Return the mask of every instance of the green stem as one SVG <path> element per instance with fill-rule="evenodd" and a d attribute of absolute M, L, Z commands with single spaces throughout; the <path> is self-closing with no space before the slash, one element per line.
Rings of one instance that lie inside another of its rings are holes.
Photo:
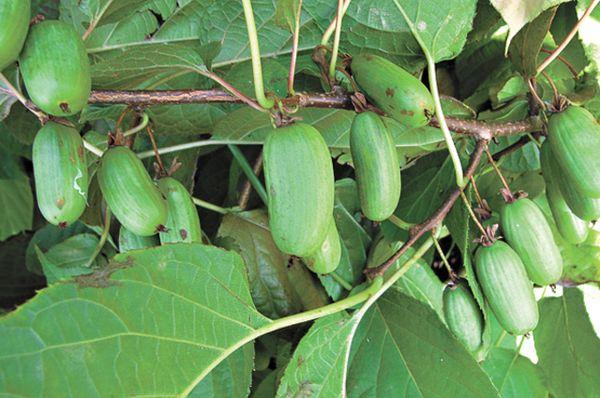
<path fill-rule="evenodd" d="M 408 17 L 403 8 L 398 2 L 398 0 L 393 0 L 396 6 L 403 16 L 411 31 L 415 39 L 420 46 L 426 58 L 428 67 L 428 74 L 430 89 L 434 100 L 436 115 L 439 122 L 440 128 L 442 130 L 447 147 L 454 166 L 456 181 L 457 185 L 462 188 L 466 185 L 464 178 L 462 166 L 459 155 L 446 122 L 442 107 L 437 83 L 437 79 L 435 67 L 435 61 L 433 57 L 413 23 Z"/>
<path fill-rule="evenodd" d="M 198 198 L 192 197 L 192 199 L 193 203 L 199 207 L 201 207 L 224 215 L 227 214 L 231 213 L 236 212 L 236 208 L 224 208 L 205 201 Z"/>
<path fill-rule="evenodd" d="M 252 167 L 238 147 L 234 145 L 227 145 L 232 154 L 251 184 L 258 194 L 265 205 L 268 205 L 268 200 L 267 193 L 263 185 L 255 173 Z"/>
<path fill-rule="evenodd" d="M 135 134 L 140 131 L 144 129 L 148 125 L 149 119 L 148 115 L 144 112 L 143 114 L 142 112 L 142 119 L 140 123 L 140 124 L 124 132 L 123 133 L 123 137 L 126 137 Z"/>
<path fill-rule="evenodd" d="M 90 267 L 103 248 L 108 238 L 110 230 L 111 218 L 111 214 L 110 210 L 107 205 L 106 207 L 104 221 L 104 227 L 98 243 L 90 259 L 86 262 L 85 267 Z"/>
<path fill-rule="evenodd" d="M 347 298 L 331 304 L 308 311 L 278 319 L 267 324 L 255 330 L 236 343 L 222 352 L 196 379 L 180 396 L 187 396 L 192 389 L 211 371 L 223 360 L 241 347 L 259 337 L 277 330 L 313 320 L 345 310 L 363 302 L 373 295 L 377 293 L 377 284 L 373 283 L 370 287 L 363 291 Z"/>
<path fill-rule="evenodd" d="M 333 273 L 326 274 L 325 276 L 330 276 L 347 291 L 351 291 L 354 287 L 347 281 L 335 272 L 331 272 Z"/>
<path fill-rule="evenodd" d="M 334 19 L 330 24 L 324 33 L 320 44 L 323 46 L 327 45 L 332 34 L 334 33 L 336 25 L 336 21 L 337 15 Z M 344 15 L 347 10 L 349 6 L 351 0 L 345 0 L 344 4 L 343 13 Z"/>
<path fill-rule="evenodd" d="M 95 155 L 101 158 L 104 152 L 104 151 L 97 147 L 92 144 L 86 140 L 85 139 L 81 139 L 83 140 L 84 148 Z"/>
<path fill-rule="evenodd" d="M 401 229 L 408 230 L 414 226 L 415 224 L 410 223 L 403 220 L 398 217 L 394 214 L 393 214 L 386 220 L 391 222 L 396 226 Z"/>
<path fill-rule="evenodd" d="M 344 12 L 344 0 L 338 0 L 338 5 L 336 17 L 335 33 L 334 40 L 333 48 L 330 62 L 329 71 L 329 77 L 331 82 L 335 82 L 335 73 L 339 49 L 339 45 L 341 36 L 341 31 L 342 23 Z"/>
<path fill-rule="evenodd" d="M 454 275 L 452 268 L 449 263 L 446 256 L 441 247 L 438 240 L 434 238 L 433 239 L 433 240 L 436 250 L 441 258 L 444 265 L 447 270 L 448 273 L 451 277 L 451 279 L 454 279 L 453 275 Z"/>
<path fill-rule="evenodd" d="M 181 151 L 189 149 L 207 146 L 232 144 L 239 145 L 262 145 L 263 141 L 255 141 L 233 140 L 202 140 L 198 141 L 194 141 L 182 144 L 167 147 L 159 148 L 158 151 L 159 155 Z M 137 154 L 138 158 L 142 159 L 149 158 L 155 156 L 155 152 L 153 150 L 144 151 Z"/>
<path fill-rule="evenodd" d="M 242 0 L 244 12 L 247 28 L 252 62 L 255 93 L 257 102 L 265 109 L 271 109 L 274 105 L 274 100 L 266 98 L 264 89 L 261 60 L 259 43 L 251 0 Z"/>

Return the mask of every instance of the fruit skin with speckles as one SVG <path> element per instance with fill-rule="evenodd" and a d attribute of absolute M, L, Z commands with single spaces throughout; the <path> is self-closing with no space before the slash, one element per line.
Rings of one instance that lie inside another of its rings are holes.
<path fill-rule="evenodd" d="M 434 112 L 434 103 L 432 95 L 421 81 L 402 68 L 379 56 L 367 54 L 361 54 L 353 57 L 351 67 L 354 79 L 359 86 L 374 103 L 391 117 L 403 124 L 412 127 L 425 126 Z"/>
<path fill-rule="evenodd" d="M 509 333 L 516 335 L 521 335 L 529 332 L 535 328 L 539 319 L 539 313 L 531 282 L 528 278 L 524 265 L 519 256 L 506 242 L 496 241 L 490 246 L 480 246 L 475 255 L 475 269 L 477 277 L 486 299 L 501 326 Z"/>
<path fill-rule="evenodd" d="M 582 107 L 572 105 L 564 110 L 551 116 L 548 125 L 548 138 L 554 155 L 560 168 L 573 183 L 581 194 L 593 198 L 600 198 L 600 125 L 589 111 Z"/>
<path fill-rule="evenodd" d="M 356 116 L 352 124 L 350 132 L 350 149 L 355 170 L 362 212 L 369 219 L 375 221 L 382 221 L 390 217 L 396 208 L 401 194 L 401 181 L 400 168 L 393 138 L 379 116 L 372 112 L 365 112 Z"/>
<path fill-rule="evenodd" d="M 336 270 L 340 262 L 341 256 L 341 247 L 340 238 L 334 219 L 332 218 L 328 232 L 325 239 L 318 250 L 311 255 L 304 258 L 304 260 L 310 270 L 318 274 L 327 274 Z"/>
<path fill-rule="evenodd" d="M 151 236 L 164 229 L 167 218 L 167 205 L 165 200 L 149 175 L 140 159 L 130 149 L 123 146 L 116 146 L 107 150 L 101 158 L 97 174 L 99 186 L 106 202 L 115 216 L 122 225 L 136 235 L 145 236 Z"/>
<path fill-rule="evenodd" d="M 53 122 L 49 122 L 39 130 L 34 140 L 32 151 L 32 157 L 37 200 L 38 206 L 45 219 L 52 224 L 65 227 L 79 219 L 86 207 L 89 178 L 82 138 L 74 128 Z"/>
<path fill-rule="evenodd" d="M 161 243 L 157 235 L 145 236 L 140 236 L 133 233 L 121 225 L 119 232 L 119 250 L 121 253 L 133 250 L 143 249 L 157 246 Z"/>
<path fill-rule="evenodd" d="M 29 28 L 30 8 L 31 10 L 30 0 L 4 0 L 0 2 L 0 72 L 2 70 L 17 59 L 25 41 Z"/>
<path fill-rule="evenodd" d="M 575 215 L 566 202 L 561 192 L 559 182 L 560 180 L 555 173 L 555 167 L 552 163 L 552 155 L 549 143 L 545 141 L 541 149 L 541 154 L 540 158 L 543 175 L 546 185 L 546 195 L 550 209 L 560 235 L 568 242 L 572 244 L 578 244 L 586 240 L 589 230 L 588 223 Z"/>
<path fill-rule="evenodd" d="M 297 123 L 273 130 L 268 134 L 264 146 L 264 168 L 266 187 L 268 195 L 269 225 L 276 245 L 283 252 L 301 257 L 312 255 L 321 246 L 327 235 L 333 215 L 334 193 L 334 179 L 332 159 L 328 147 L 320 133 L 312 126 L 302 123 Z"/>
<path fill-rule="evenodd" d="M 167 201 L 168 213 L 167 220 L 165 225 L 166 231 L 158 233 L 162 244 L 169 243 L 185 242 L 187 243 L 202 242 L 202 234 L 200 221 L 197 209 L 193 202 L 189 192 L 179 181 L 171 177 L 166 177 L 158 180 L 158 187 Z"/>
<path fill-rule="evenodd" d="M 44 112 L 57 116 L 67 116 L 80 112 L 86 104 L 91 91 L 91 81 L 90 66 L 85 46 L 77 31 L 67 23 L 60 21 L 45 21 L 31 27 L 20 58 L 20 65 L 24 82 L 31 100 Z"/>
<path fill-rule="evenodd" d="M 443 295 L 443 311 L 446 322 L 450 330 L 463 344 L 470 352 L 474 353 L 481 347 L 484 324 L 483 315 L 479 307 L 472 294 L 466 285 L 466 282 L 461 281 L 456 284 L 446 286 Z"/>
<path fill-rule="evenodd" d="M 500 211 L 500 218 L 502 230 L 506 240 L 519 256 L 523 263 L 531 281 L 542 286 L 556 283 L 561 278 L 563 267 L 563 261 L 559 249 L 554 240 L 551 229 L 541 209 L 532 201 L 526 198 L 522 198 L 510 203 L 505 204 Z"/>

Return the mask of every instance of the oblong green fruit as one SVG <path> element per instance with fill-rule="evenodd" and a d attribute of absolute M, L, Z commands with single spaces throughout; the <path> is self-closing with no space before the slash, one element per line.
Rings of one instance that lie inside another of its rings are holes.
<path fill-rule="evenodd" d="M 153 182 L 141 161 L 131 150 L 123 146 L 116 146 L 107 150 L 101 159 L 97 174 L 99 186 L 106 202 L 115 216 L 123 226 L 136 235 L 145 236 L 153 235 L 164 229 L 167 218 L 167 205 L 159 190 Z"/>
<path fill-rule="evenodd" d="M 332 159 L 328 148 L 320 133 L 310 125 L 298 123 L 269 132 L 264 145 L 264 171 L 268 195 L 269 225 L 276 245 L 283 252 L 301 257 L 311 255 L 321 246 L 327 234 L 333 214 L 334 192 L 334 180 Z"/>
<path fill-rule="evenodd" d="M 82 138 L 76 129 L 53 122 L 49 122 L 39 130 L 34 140 L 32 151 L 32 157 L 38 207 L 46 220 L 55 225 L 65 227 L 76 221 L 83 213 L 86 207 L 89 178 Z"/>
<path fill-rule="evenodd" d="M 443 295 L 443 310 L 445 319 L 449 329 L 468 350 L 473 353 L 477 351 L 481 345 L 484 325 L 483 315 L 479 307 L 472 294 L 466 285 L 466 282 L 460 282 L 456 284 L 446 286 Z"/>
<path fill-rule="evenodd" d="M 84 43 L 75 29 L 70 25 L 61 21 L 44 21 L 31 28 L 20 58 L 20 65 L 24 82 L 31 100 L 44 111 L 55 116 L 68 116 L 81 111 L 86 104 L 91 90 L 91 78 L 89 61 Z"/>
<path fill-rule="evenodd" d="M 202 234 L 199 216 L 196 207 L 193 202 L 189 192 L 179 181 L 171 177 L 167 177 L 158 180 L 158 187 L 167 201 L 168 213 L 167 220 L 165 225 L 166 231 L 159 233 L 161 243 L 170 243 L 183 242 L 190 243 L 197 242 L 202 243 Z"/>
<path fill-rule="evenodd" d="M 434 112 L 434 102 L 431 94 L 421 81 L 402 68 L 379 56 L 367 54 L 361 54 L 353 57 L 351 65 L 353 76 L 357 83 L 370 99 L 380 108 L 393 118 L 403 124 L 414 127 L 426 125 Z"/>
<path fill-rule="evenodd" d="M 593 115 L 584 108 L 572 105 L 565 110 L 550 117 L 548 125 L 548 138 L 553 152 L 561 169 L 583 195 L 593 198 L 600 198 L 600 126 Z"/>
<path fill-rule="evenodd" d="M 310 270 L 318 274 L 327 274 L 333 272 L 339 265 L 341 257 L 341 246 L 339 234 L 335 222 L 332 217 L 326 237 L 322 244 L 316 252 L 304 258 L 304 262 L 306 263 Z"/>
<path fill-rule="evenodd" d="M 534 329 L 538 322 L 539 316 L 537 304 L 534 295 L 532 283 L 528 278 L 525 268 L 518 254 L 507 244 L 501 241 L 497 241 L 489 247 L 481 246 L 477 251 L 475 257 L 475 268 L 477 277 L 487 301 L 500 324 L 507 332 L 517 335 L 525 334 Z"/>
<path fill-rule="evenodd" d="M 543 175 L 546 184 L 546 195 L 550 209 L 560 235 L 568 242 L 572 244 L 577 244 L 585 241 L 588 234 L 588 223 L 575 215 L 566 202 L 560 190 L 558 183 L 559 179 L 554 172 L 554 167 L 551 163 L 552 157 L 551 149 L 547 141 L 542 145 L 540 157 Z"/>
<path fill-rule="evenodd" d="M 506 240 L 522 260 L 531 281 L 542 286 L 555 283 L 561 278 L 563 267 L 563 261 L 559 249 L 554 240 L 551 229 L 541 209 L 530 199 L 522 198 L 503 206 L 500 212 L 500 222 Z"/>
<path fill-rule="evenodd" d="M 157 235 L 145 236 L 141 236 L 137 235 L 125 228 L 126 227 L 121 226 L 119 232 L 119 251 L 122 253 L 133 250 L 143 249 L 158 246 L 160 243 L 159 239 Z"/>
<path fill-rule="evenodd" d="M 396 151 L 392 136 L 378 115 L 372 112 L 365 112 L 356 116 L 352 124 L 350 132 L 350 149 L 355 170 L 362 212 L 369 219 L 375 221 L 382 221 L 390 217 L 396 208 L 401 194 L 401 181 L 400 168 Z"/>
<path fill-rule="evenodd" d="M 575 215 L 585 221 L 591 221 L 600 218 L 600 198 L 591 198 L 581 193 L 571 179 L 567 177 L 558 164 L 550 146 L 549 141 L 545 141 L 542 147 L 542 159 L 545 159 L 542 168 L 544 173 L 550 173 L 558 186 L 563 197 L 569 207 Z M 544 151 L 547 154 L 544 156 Z"/>
<path fill-rule="evenodd" d="M 29 22 L 31 11 L 31 7 L 30 0 L 2 0 L 0 3 L 0 71 L 17 59 L 25 41 L 29 27 Z"/>

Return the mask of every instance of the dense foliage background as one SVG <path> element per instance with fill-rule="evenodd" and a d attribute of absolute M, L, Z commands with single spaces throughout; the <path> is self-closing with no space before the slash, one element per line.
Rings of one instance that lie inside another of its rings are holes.
<path fill-rule="evenodd" d="M 461 199 L 456 202 L 437 235 L 454 271 L 466 277 L 485 316 L 484 347 L 473 357 L 446 328 L 442 314 L 442 294 L 448 274 L 435 247 L 429 248 L 383 296 L 347 311 L 307 312 L 344 299 L 365 281 L 363 269 L 383 263 L 408 237 L 408 230 L 389 220 L 377 225 L 361 217 L 347 137 L 355 112 L 347 109 L 300 108 L 292 115 L 318 128 L 335 158 L 335 220 L 343 242 L 341 262 L 333 277 L 312 274 L 299 259 L 278 251 L 271 236 L 264 204 L 254 190 L 244 200 L 247 179 L 230 146 L 234 144 L 253 165 L 272 123 L 269 114 L 235 103 L 167 104 L 131 109 L 125 104 L 90 103 L 79 115 L 69 118 L 95 147 L 106 150 L 108 133 L 137 125 L 142 111 L 148 115 L 159 148 L 192 143 L 183 150 L 163 151 L 162 160 L 167 166 L 176 158 L 182 165 L 173 175 L 205 203 L 199 209 L 206 245 L 176 244 L 129 252 L 119 237 L 117 221 L 107 225 L 97 181 L 92 179 L 86 212 L 80 221 L 62 230 L 45 222 L 35 207 L 30 147 L 41 124 L 0 82 L 0 190 L 0 314 L 0 396 L 92 396 L 305 397 L 364 396 L 375 397 L 592 397 L 600 395 L 600 345 L 589 316 L 598 314 L 600 270 L 600 227 L 597 223 L 584 244 L 571 245 L 555 233 L 566 268 L 556 292 L 538 288 L 540 323 L 527 339 L 506 334 L 485 305 L 471 265 L 478 233 Z M 343 56 L 366 52 L 381 55 L 428 82 L 427 57 L 434 63 L 444 111 L 448 117 L 503 123 L 524 120 L 533 109 L 528 80 L 536 75 L 536 68 L 563 40 L 592 1 L 353 0 L 343 19 L 340 47 Z M 255 96 L 246 22 L 240 0 L 33 0 L 32 14 L 69 22 L 86 38 L 94 90 L 152 90 L 221 88 L 210 77 L 214 73 L 249 97 Z M 421 223 L 435 211 L 455 188 L 454 170 L 440 128 L 429 126 L 410 129 L 387 118 L 402 166 L 402 196 L 394 215 L 409 224 Z M 577 35 L 537 79 L 537 90 L 545 103 L 553 101 L 553 83 L 561 94 L 600 118 L 600 10 L 598 6 L 581 26 Z M 278 97 L 286 98 L 296 0 L 253 0 L 266 90 Z M 336 14 L 337 1 L 303 0 L 295 81 L 295 92 L 328 92 L 331 88 L 311 56 Z M 540 174 L 538 133 L 498 137 L 489 143 L 493 155 L 518 142 L 525 144 L 497 161 L 512 190 L 524 190 L 545 210 L 544 180 Z M 475 173 L 479 193 L 495 214 L 502 202 L 500 182 L 488 163 L 482 163 Z M 152 172 L 154 155 L 148 134 L 140 132 L 133 146 Z M 468 134 L 453 135 L 464 167 L 475 143 Z M 14 86 L 22 86 L 16 63 L 2 72 Z M 335 96 L 352 90 L 348 79 L 340 71 Z M 96 171 L 98 156 L 88 155 L 90 172 Z M 416 252 L 411 249 L 392 269 L 397 269 Z M 470 186 L 465 193 L 474 204 L 476 194 Z"/>

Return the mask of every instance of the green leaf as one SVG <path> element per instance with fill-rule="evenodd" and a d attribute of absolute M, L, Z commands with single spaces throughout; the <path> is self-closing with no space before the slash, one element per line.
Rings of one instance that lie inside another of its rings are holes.
<path fill-rule="evenodd" d="M 244 260 L 248 274 L 250 289 L 253 301 L 259 311 L 270 318 L 278 318 L 298 312 L 303 308 L 300 300 L 292 286 L 293 281 L 289 280 L 287 274 L 287 265 L 289 261 L 289 256 L 279 251 L 275 245 L 268 226 L 267 213 L 261 209 L 237 214 L 229 214 L 224 217 L 218 232 L 217 242 L 223 247 L 238 252 Z"/>
<path fill-rule="evenodd" d="M 581 25 L 578 32 L 578 36 L 583 44 L 587 57 L 594 66 L 597 72 L 600 68 L 600 46 L 597 39 L 597 26 L 600 21 L 600 7 L 596 6 L 590 15 Z M 580 18 L 583 13 L 592 2 L 592 0 L 579 0 L 577 3 L 577 13 Z M 596 74 L 597 86 L 600 86 L 600 75 Z"/>
<path fill-rule="evenodd" d="M 251 377 L 254 363 L 254 346 L 251 344 L 247 344 L 235 352 L 223 361 L 202 380 L 192 391 L 188 397 L 191 398 L 225 397 L 232 398 L 245 398 L 248 396 L 252 379 Z"/>
<path fill-rule="evenodd" d="M 445 0 L 402 2 L 395 0 L 387 2 L 385 6 L 380 2 L 374 2 L 364 0 L 352 2 L 348 10 L 348 15 L 373 29 L 402 34 L 400 38 L 405 44 L 404 45 L 417 52 L 410 55 L 418 55 L 420 52 L 414 44 L 414 39 L 409 23 L 413 26 L 432 55 L 436 62 L 451 59 L 457 56 L 462 49 L 474 18 L 477 1 Z"/>
<path fill-rule="evenodd" d="M 569 0 L 538 0 L 524 3 L 519 1 L 490 0 L 492 4 L 501 15 L 505 22 L 508 24 L 509 32 L 506 43 L 506 49 L 510 45 L 511 41 L 520 30 L 528 23 L 532 21 L 540 15 L 544 11 L 552 7 L 567 1 Z"/>
<path fill-rule="evenodd" d="M 87 264 L 99 243 L 99 239 L 95 234 L 81 234 L 70 237 L 54 246 L 44 254 L 37 246 L 36 251 L 48 283 L 51 284 L 61 280 L 70 279 L 75 276 L 88 274 L 94 271 L 94 267 L 98 265 L 99 259 L 95 259 L 89 267 Z"/>
<path fill-rule="evenodd" d="M 594 331 L 584 304 L 582 292 L 575 288 L 564 288 L 562 297 L 552 298 L 544 298 L 540 303 L 540 321 L 534 332 L 536 349 L 539 360 L 539 365 L 545 374 L 549 389 L 553 397 L 564 398 L 590 397 L 595 396 L 600 389 L 600 381 L 597 370 L 597 362 L 600 357 L 600 341 Z"/>
<path fill-rule="evenodd" d="M 419 160 L 414 166 L 407 169 L 403 172 L 403 191 L 397 208 L 395 212 L 396 216 L 408 222 L 415 223 L 421 222 L 431 215 L 430 214 L 441 205 L 449 190 L 453 188 L 454 184 L 452 177 L 453 170 L 452 163 L 446 153 L 433 153 Z"/>
<path fill-rule="evenodd" d="M 270 320 L 259 314 L 253 306 L 242 260 L 237 254 L 198 244 L 174 244 L 118 255 L 106 269 L 91 275 L 79 277 L 76 283 L 60 283 L 45 289 L 17 311 L 3 317 L 0 322 L 0 390 L 8 394 L 26 396 L 94 396 L 185 395 L 240 344 L 252 337 L 257 328 L 269 324 Z"/>
<path fill-rule="evenodd" d="M 539 368 L 528 359 L 520 355 L 514 351 L 501 348 L 494 348 L 490 352 L 487 358 L 482 364 L 483 368 L 491 378 L 494 384 L 501 393 L 503 398 L 519 398 L 523 397 L 534 398 L 544 398 L 548 397 L 548 390 L 544 385 L 544 381 Z"/>
<path fill-rule="evenodd" d="M 17 98 L 1 90 L 8 90 L 8 87 L 4 83 L 0 81 L 0 121 L 4 120 L 9 114 L 13 104 L 17 102 Z M 16 80 L 17 73 L 13 71 L 13 73 L 9 73 L 8 69 L 3 72 L 5 76 L 14 87 L 17 83 L 13 80 Z"/>
<path fill-rule="evenodd" d="M 366 314 L 359 326 L 352 345 L 348 378 L 348 397 L 357 397 L 367 396 L 376 397 L 475 397 L 479 398 L 498 397 L 498 393 L 487 376 L 468 352 L 450 333 L 439 319 L 436 313 L 423 303 L 408 297 L 397 291 L 390 291 L 381 297 Z"/>
<path fill-rule="evenodd" d="M 317 320 L 300 342 L 284 374 L 277 392 L 277 397 L 301 396 L 306 397 L 346 397 L 346 370 L 351 342 L 358 323 L 362 317 L 362 312 L 358 312 L 361 316 L 350 317 L 346 312 L 331 315 Z"/>
<path fill-rule="evenodd" d="M 557 8 L 555 7 L 547 10 L 542 13 L 532 21 L 525 26 L 514 38 L 511 43 L 509 49 L 509 55 L 512 61 L 515 66 L 526 79 L 537 75 L 537 70 L 538 55 L 556 13 Z"/>
<path fill-rule="evenodd" d="M 298 11 L 298 0 L 278 0 L 276 7 L 275 16 L 275 24 L 280 27 L 284 28 L 288 28 L 292 33 L 296 24 L 296 18 Z"/>
<path fill-rule="evenodd" d="M 28 177 L 24 175 L 20 177 L 11 179 L 0 178 L 0 214 L 0 241 L 4 241 L 9 237 L 32 228 L 33 212 L 33 196 Z"/>
<path fill-rule="evenodd" d="M 43 276 L 42 267 L 36 253 L 36 247 L 40 249 L 43 252 L 47 251 L 52 247 L 62 242 L 68 238 L 82 233 L 91 231 L 82 223 L 80 222 L 76 222 L 64 228 L 60 228 L 51 224 L 48 224 L 36 231 L 30 241 L 27 247 L 25 263 L 28 270 Z"/>

